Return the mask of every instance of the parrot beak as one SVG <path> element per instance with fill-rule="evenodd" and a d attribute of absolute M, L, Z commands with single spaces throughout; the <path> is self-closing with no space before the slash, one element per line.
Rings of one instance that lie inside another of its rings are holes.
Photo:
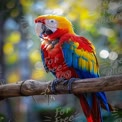
<path fill-rule="evenodd" d="M 35 26 L 35 31 L 38 37 L 39 36 L 41 38 L 43 38 L 53 33 L 52 30 L 51 30 L 47 27 L 46 26 L 46 25 L 40 22 L 37 22 Z"/>
<path fill-rule="evenodd" d="M 42 27 L 42 23 L 36 23 L 35 26 L 35 31 L 38 37 L 39 36 L 41 35 L 43 31 Z"/>

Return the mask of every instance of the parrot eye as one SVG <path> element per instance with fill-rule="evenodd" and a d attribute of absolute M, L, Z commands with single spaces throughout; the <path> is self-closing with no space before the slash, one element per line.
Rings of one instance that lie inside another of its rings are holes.
<path fill-rule="evenodd" d="M 52 19 L 51 20 L 50 18 L 49 23 L 54 24 L 52 23 L 56 23 L 56 20 Z"/>
<path fill-rule="evenodd" d="M 54 19 L 49 19 L 45 21 L 45 26 L 53 32 L 55 32 L 57 29 L 58 24 L 56 20 Z"/>

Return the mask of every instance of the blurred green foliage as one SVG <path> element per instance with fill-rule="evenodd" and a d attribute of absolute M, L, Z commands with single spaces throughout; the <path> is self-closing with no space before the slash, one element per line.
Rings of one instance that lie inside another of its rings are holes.
<path fill-rule="evenodd" d="M 0 114 L 0 122 L 6 122 L 6 117 L 2 114 Z"/>
<path fill-rule="evenodd" d="M 86 0 L 77 0 L 77 2 L 74 0 L 71 1 L 67 0 L 62 1 L 60 0 L 48 0 L 42 1 L 38 0 L 34 1 L 28 0 L 29 1 L 23 0 L 21 0 L 18 2 L 14 0 L 8 1 L 10 0 L 6 0 L 6 1 L 1 3 L 0 7 L 2 16 L 4 20 L 4 26 L 5 32 L 3 36 L 4 36 L 4 45 L 3 49 L 5 56 L 5 60 L 7 74 L 7 78 L 8 82 L 14 82 L 20 79 L 21 79 L 21 71 L 17 68 L 19 68 L 18 63 L 20 59 L 24 54 L 21 55 L 21 53 L 18 46 L 21 42 L 21 40 L 25 40 L 26 47 L 24 48 L 27 48 L 27 55 L 29 59 L 30 67 L 30 76 L 28 77 L 39 80 L 40 79 L 45 79 L 46 74 L 42 67 L 39 48 L 38 44 L 39 45 L 40 44 L 39 39 L 35 34 L 34 29 L 34 17 L 35 19 L 38 15 L 47 14 L 56 14 L 65 16 L 72 22 L 73 26 L 74 29 L 76 33 L 87 38 L 92 41 L 96 48 L 96 52 L 98 56 L 100 63 L 103 61 L 102 63 L 106 61 L 111 61 L 111 58 L 109 54 L 106 59 L 103 53 L 103 57 L 100 57 L 99 54 L 102 50 L 106 50 L 110 53 L 112 52 L 116 52 L 118 56 L 121 52 L 122 39 L 121 38 L 121 28 L 118 26 L 121 26 L 121 12 L 120 10 L 118 14 L 118 11 L 121 5 L 121 1 L 115 1 L 117 2 L 107 0 L 107 1 L 98 0 L 98 1 L 94 0 L 90 1 Z M 15 72 L 17 72 L 16 76 L 14 76 Z M 114 59 L 115 60 L 118 58 Z"/>
<path fill-rule="evenodd" d="M 78 34 L 87 38 L 92 41 L 96 48 L 96 53 L 99 60 L 100 68 L 100 72 L 101 76 L 122 74 L 122 54 L 121 56 L 122 48 L 122 1 L 118 0 L 114 1 L 114 0 L 73 0 L 34 0 L 36 1 L 30 0 L 5 0 L 0 2 L 0 26 L 1 26 L 0 30 L 1 36 L 0 40 L 1 44 L 4 43 L 1 48 L 2 48 L 3 54 L 0 58 L 4 58 L 5 70 L 5 77 L 8 83 L 19 81 L 24 79 L 45 80 L 49 80 L 53 79 L 53 75 L 45 73 L 41 60 L 39 47 L 40 43 L 39 39 L 36 35 L 34 29 L 34 19 L 38 16 L 44 14 L 54 14 L 64 16 L 68 18 L 72 22 L 74 30 Z M 111 97 L 110 102 L 113 102 L 115 105 L 118 104 L 121 106 L 122 101 L 118 101 L 122 96 L 122 94 L 119 94 L 115 103 Z M 112 121 L 107 115 L 104 119 L 109 122 Z M 120 118 L 121 116 L 121 109 L 118 113 Z"/>

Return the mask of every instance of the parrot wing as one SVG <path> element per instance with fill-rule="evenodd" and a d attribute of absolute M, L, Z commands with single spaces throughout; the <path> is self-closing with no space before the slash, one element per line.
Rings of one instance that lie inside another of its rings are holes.
<path fill-rule="evenodd" d="M 61 40 L 62 50 L 64 57 L 65 63 L 66 63 L 68 67 L 73 67 L 78 75 L 80 79 L 90 78 L 94 78 L 99 77 L 99 68 L 97 59 L 95 53 L 95 49 L 93 45 L 92 45 L 90 41 L 89 41 L 83 37 L 81 37 L 73 35 L 68 35 L 62 39 Z M 104 105 L 109 112 L 109 109 L 106 97 L 104 92 L 96 92 L 98 93 L 93 93 L 81 94 L 79 97 L 81 105 L 83 109 L 84 113 L 86 116 L 88 121 L 90 121 L 92 117 L 90 116 L 94 116 L 95 113 L 98 113 L 97 117 L 98 117 L 97 119 L 101 120 L 100 103 L 104 104 Z M 92 111 L 92 112 L 89 116 L 90 111 Z M 97 122 L 99 122 L 98 120 Z"/>
<path fill-rule="evenodd" d="M 83 37 L 72 36 L 71 34 L 70 38 L 66 39 L 68 40 L 64 42 L 62 46 L 62 49 L 65 61 L 67 65 L 67 66 L 72 67 L 74 68 L 78 75 L 81 79 L 88 78 L 99 77 L 99 68 L 96 56 L 95 55 L 95 51 L 93 46 L 88 40 Z"/>

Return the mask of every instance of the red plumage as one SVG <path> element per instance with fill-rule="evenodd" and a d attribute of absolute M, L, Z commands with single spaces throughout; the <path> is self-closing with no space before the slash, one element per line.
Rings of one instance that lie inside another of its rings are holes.
<path fill-rule="evenodd" d="M 48 50 L 49 43 L 47 42 L 45 42 L 41 44 L 41 50 L 43 50 L 44 56 L 44 58 L 46 65 L 47 66 L 49 71 L 54 71 L 56 73 L 56 77 L 58 78 L 62 78 L 63 77 L 67 79 L 69 79 L 73 77 L 76 77 L 77 79 L 78 76 L 74 69 L 72 68 L 74 67 L 68 67 L 66 64 L 65 59 L 64 61 L 64 56 L 62 51 L 60 43 L 59 43 L 54 47 L 56 48 L 51 49 L 51 52 L 49 48 Z"/>

